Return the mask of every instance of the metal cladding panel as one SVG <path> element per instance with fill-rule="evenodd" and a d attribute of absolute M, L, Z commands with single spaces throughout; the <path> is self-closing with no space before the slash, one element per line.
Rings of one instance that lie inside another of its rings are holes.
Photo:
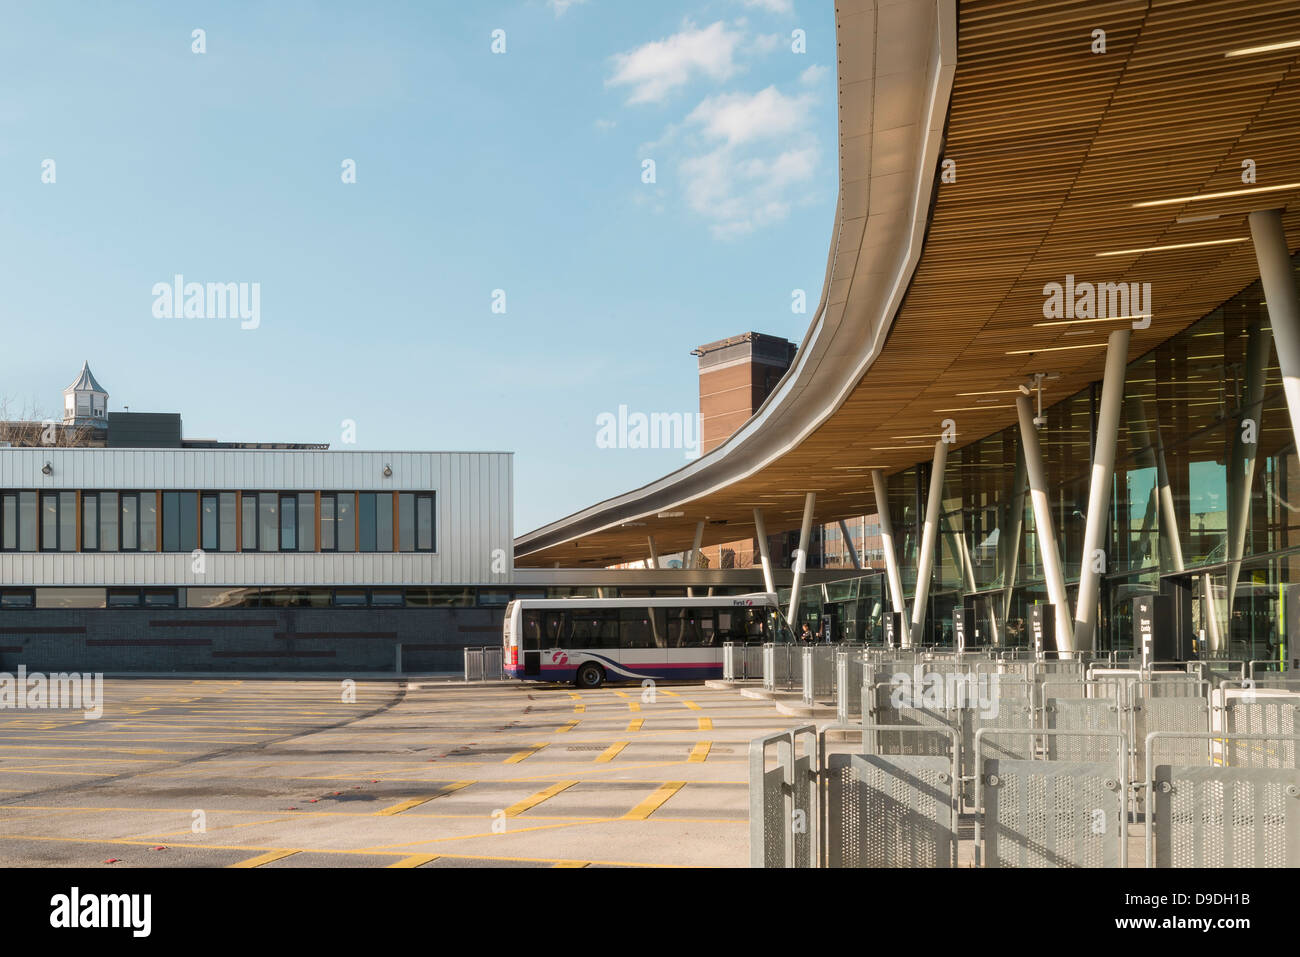
<path fill-rule="evenodd" d="M 11 585 L 177 585 L 208 586 L 326 584 L 390 584 L 394 585 L 510 583 L 513 574 L 512 461 L 511 453 L 370 452 L 150 449 L 0 449 L 0 489 L 72 490 L 379 491 L 436 491 L 435 553 L 207 553 L 205 574 L 193 573 L 189 553 L 0 553 L 0 583 Z M 48 477 L 40 471 L 47 461 L 53 470 Z M 391 478 L 381 474 L 386 465 L 393 469 Z M 494 572 L 493 550 L 501 553 Z"/>

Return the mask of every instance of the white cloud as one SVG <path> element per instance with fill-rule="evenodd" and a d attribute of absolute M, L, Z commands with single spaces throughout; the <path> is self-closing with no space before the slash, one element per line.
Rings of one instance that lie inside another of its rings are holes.
<path fill-rule="evenodd" d="M 785 14 L 792 14 L 794 11 L 793 4 L 793 0 L 742 0 L 745 6 L 753 8 L 758 8 L 772 13 Z"/>
<path fill-rule="evenodd" d="M 688 83 L 695 75 L 701 74 L 716 80 L 726 80 L 736 72 L 734 54 L 742 38 L 742 33 L 730 29 L 719 20 L 705 29 L 698 29 L 688 22 L 681 32 L 614 56 L 614 74 L 606 83 L 611 86 L 630 86 L 632 90 L 627 102 L 632 104 L 662 101 L 672 92 Z"/>
<path fill-rule="evenodd" d="M 547 0 L 547 5 L 554 11 L 556 18 L 563 16 L 571 6 L 581 5 L 587 2 L 587 0 Z"/>
<path fill-rule="evenodd" d="M 712 234 L 718 239 L 733 239 L 785 218 L 796 203 L 806 198 L 802 189 L 811 183 L 817 171 L 820 154 L 818 140 L 808 131 L 812 94 L 786 95 L 773 86 L 752 94 L 725 94 L 705 98 L 688 116 L 681 129 L 698 150 L 679 165 L 687 207 L 709 221 Z"/>
<path fill-rule="evenodd" d="M 686 200 L 692 210 L 711 221 L 710 230 L 717 239 L 732 239 L 784 219 L 794 204 L 791 189 L 809 181 L 815 172 L 820 152 L 816 143 L 803 148 L 787 150 L 774 156 L 739 157 L 731 147 L 723 146 L 709 153 L 686 160 L 680 168 L 686 181 Z"/>
<path fill-rule="evenodd" d="M 687 116 L 687 123 L 699 126 L 706 136 L 716 139 L 725 139 L 728 145 L 734 146 L 765 138 L 787 136 L 805 126 L 812 104 L 812 95 L 785 96 L 773 85 L 755 94 L 729 94 L 707 97 Z"/>
<path fill-rule="evenodd" d="M 814 64 L 810 66 L 801 73 L 799 81 L 805 85 L 812 86 L 817 84 L 826 74 L 828 70 L 827 66 Z"/>
<path fill-rule="evenodd" d="M 782 45 L 785 39 L 781 34 L 761 34 L 756 37 L 754 41 L 754 47 L 757 53 L 766 54 L 774 51 Z"/>

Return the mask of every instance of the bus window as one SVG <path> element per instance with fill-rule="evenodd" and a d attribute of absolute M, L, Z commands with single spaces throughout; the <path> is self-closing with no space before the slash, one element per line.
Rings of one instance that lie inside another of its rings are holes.
<path fill-rule="evenodd" d="M 667 626 L 668 648 L 699 647 L 703 644 L 703 634 L 702 625 L 707 616 L 710 637 L 712 633 L 712 612 L 707 609 L 680 608 L 667 610 L 668 621 Z"/>
<path fill-rule="evenodd" d="M 648 607 L 621 609 L 619 622 L 620 632 L 620 647 L 625 648 L 651 648 L 662 647 L 658 639 L 664 639 L 663 630 L 656 627 L 655 617 Z"/>
<path fill-rule="evenodd" d="M 557 611 L 545 612 L 545 640 L 547 648 L 553 648 L 566 647 L 564 640 L 564 628 L 563 628 L 565 613 Z"/>
<path fill-rule="evenodd" d="M 542 613 L 534 610 L 530 610 L 522 612 L 522 630 L 521 643 L 523 650 L 540 651 L 542 628 L 541 623 Z"/>
<path fill-rule="evenodd" d="M 577 649 L 586 648 L 617 648 L 619 644 L 617 611 L 604 609 L 589 609 L 571 613 L 568 640 L 564 647 Z"/>

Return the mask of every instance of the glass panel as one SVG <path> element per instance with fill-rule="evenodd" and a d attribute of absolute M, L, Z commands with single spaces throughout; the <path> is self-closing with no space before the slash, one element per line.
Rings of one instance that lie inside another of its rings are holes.
<path fill-rule="evenodd" d="M 434 499 L 432 495 L 419 495 L 416 504 L 417 528 L 416 549 L 424 551 L 434 551 L 434 529 L 433 506 Z"/>
<path fill-rule="evenodd" d="M 119 524 L 119 501 L 117 492 L 101 492 L 97 494 L 99 511 L 99 551 L 112 552 L 118 550 Z"/>
<path fill-rule="evenodd" d="M 120 496 L 121 510 L 121 546 L 123 550 L 136 550 L 138 546 L 139 534 L 138 511 L 138 496 L 134 493 L 125 493 Z M 110 607 L 112 603 L 110 595 Z"/>
<path fill-rule="evenodd" d="M 480 607 L 503 607 L 508 603 L 511 598 L 511 594 L 509 590 L 505 589 L 498 589 L 482 588 L 478 590 L 478 603 Z"/>
<path fill-rule="evenodd" d="M 157 511 L 157 494 L 152 492 L 140 492 L 139 497 L 139 511 L 140 523 L 139 546 L 141 551 L 157 551 L 158 544 L 157 527 L 158 520 Z"/>
<path fill-rule="evenodd" d="M 376 550 L 383 552 L 393 552 L 393 520 L 394 496 L 390 493 L 379 493 L 375 495 L 376 505 Z"/>
<path fill-rule="evenodd" d="M 412 551 L 415 546 L 415 497 L 413 493 L 398 493 L 399 513 L 399 525 L 398 534 L 399 550 L 406 552 Z"/>
<path fill-rule="evenodd" d="M 217 551 L 219 545 L 218 496 L 214 494 L 203 494 L 201 498 L 201 520 L 202 524 L 201 547 L 206 551 Z"/>
<path fill-rule="evenodd" d="M 298 547 L 300 551 L 311 552 L 315 551 L 315 532 L 315 493 L 300 493 L 297 498 L 298 508 Z"/>
<path fill-rule="evenodd" d="M 257 516 L 257 493 L 245 492 L 241 496 L 241 516 L 242 520 L 241 545 L 243 551 L 256 551 L 258 523 Z"/>
<path fill-rule="evenodd" d="M 23 590 L 7 590 L 0 593 L 0 608 L 7 609 L 29 609 L 34 607 L 34 592 L 30 589 Z"/>
<path fill-rule="evenodd" d="M 104 608 L 106 604 L 106 593 L 104 588 L 53 587 L 36 589 L 35 608 Z"/>
<path fill-rule="evenodd" d="M 92 493 L 83 493 L 82 500 L 82 549 L 90 551 L 98 550 L 99 518 L 98 508 L 99 502 L 98 496 Z"/>
<path fill-rule="evenodd" d="M 260 493 L 258 497 L 258 550 L 264 552 L 273 552 L 278 550 L 279 529 L 278 524 L 278 496 L 274 493 Z"/>
<path fill-rule="evenodd" d="M 359 499 L 359 551 L 366 552 L 372 552 L 376 550 L 376 497 L 374 493 L 361 493 Z"/>
<path fill-rule="evenodd" d="M 334 551 L 336 542 L 335 525 L 335 497 L 331 495 L 321 495 L 321 547 L 323 551 Z"/>
<path fill-rule="evenodd" d="M 237 510 L 237 492 L 222 492 L 219 496 L 219 540 L 220 550 L 224 552 L 231 552 L 235 550 L 236 544 Z"/>
<path fill-rule="evenodd" d="M 75 551 L 77 546 L 77 529 L 76 492 L 59 492 L 59 550 L 67 552 Z"/>
<path fill-rule="evenodd" d="M 23 551 L 35 551 L 37 547 L 37 496 L 35 491 L 25 491 L 19 493 L 19 548 Z"/>
<path fill-rule="evenodd" d="M 472 607 L 474 603 L 473 588 L 408 588 L 406 592 L 406 606 L 411 607 Z"/>
<path fill-rule="evenodd" d="M 56 493 L 41 493 L 41 550 L 57 550 L 58 544 L 58 498 Z"/>
<path fill-rule="evenodd" d="M 257 588 L 187 588 L 186 593 L 186 608 L 255 607 L 257 600 Z"/>
<path fill-rule="evenodd" d="M 109 608 L 129 608 L 140 607 L 141 601 L 141 592 L 137 589 L 108 589 L 107 603 Z M 124 502 L 127 497 L 123 496 Z"/>
<path fill-rule="evenodd" d="M 178 589 L 145 589 L 143 597 L 143 603 L 146 608 L 178 608 Z"/>
<path fill-rule="evenodd" d="M 338 552 L 356 552 L 356 493 L 339 493 L 337 497 L 336 538 Z"/>
<path fill-rule="evenodd" d="M 18 509 L 17 504 L 18 498 L 16 494 L 5 494 L 0 500 L 0 511 L 3 522 L 3 538 L 0 542 L 0 546 L 7 550 L 16 550 L 18 539 Z"/>
<path fill-rule="evenodd" d="M 198 546 L 198 494 L 191 491 L 179 492 L 180 507 L 179 512 L 180 530 L 179 534 L 180 544 L 180 550 L 187 553 L 194 551 Z"/>
<path fill-rule="evenodd" d="M 287 551 L 294 551 L 297 547 L 297 497 L 292 495 L 287 495 L 280 498 L 280 549 Z"/>
<path fill-rule="evenodd" d="M 378 607 L 401 607 L 404 603 L 404 594 L 402 590 L 398 589 L 374 589 L 371 594 L 371 605 Z"/>
<path fill-rule="evenodd" d="M 176 552 L 180 550 L 180 493 L 173 491 L 166 491 L 162 493 L 163 505 L 163 550 L 167 552 Z"/>
<path fill-rule="evenodd" d="M 336 589 L 334 595 L 334 605 L 340 607 L 364 607 L 367 603 L 366 593 L 364 589 Z"/>

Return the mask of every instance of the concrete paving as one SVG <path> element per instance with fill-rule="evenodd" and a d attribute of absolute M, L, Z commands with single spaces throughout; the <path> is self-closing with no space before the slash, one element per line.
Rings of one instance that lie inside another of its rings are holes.
<path fill-rule="evenodd" d="M 749 739 L 802 723 L 776 713 L 771 701 L 746 699 L 733 690 L 691 685 L 660 686 L 652 702 L 635 686 L 579 691 L 560 686 L 467 685 L 435 680 L 356 682 L 352 701 L 339 680 L 288 681 L 205 678 L 106 680 L 104 716 L 86 720 L 80 711 L 0 710 L 0 866 L 354 867 L 535 866 L 747 866 L 749 859 L 746 760 Z"/>

